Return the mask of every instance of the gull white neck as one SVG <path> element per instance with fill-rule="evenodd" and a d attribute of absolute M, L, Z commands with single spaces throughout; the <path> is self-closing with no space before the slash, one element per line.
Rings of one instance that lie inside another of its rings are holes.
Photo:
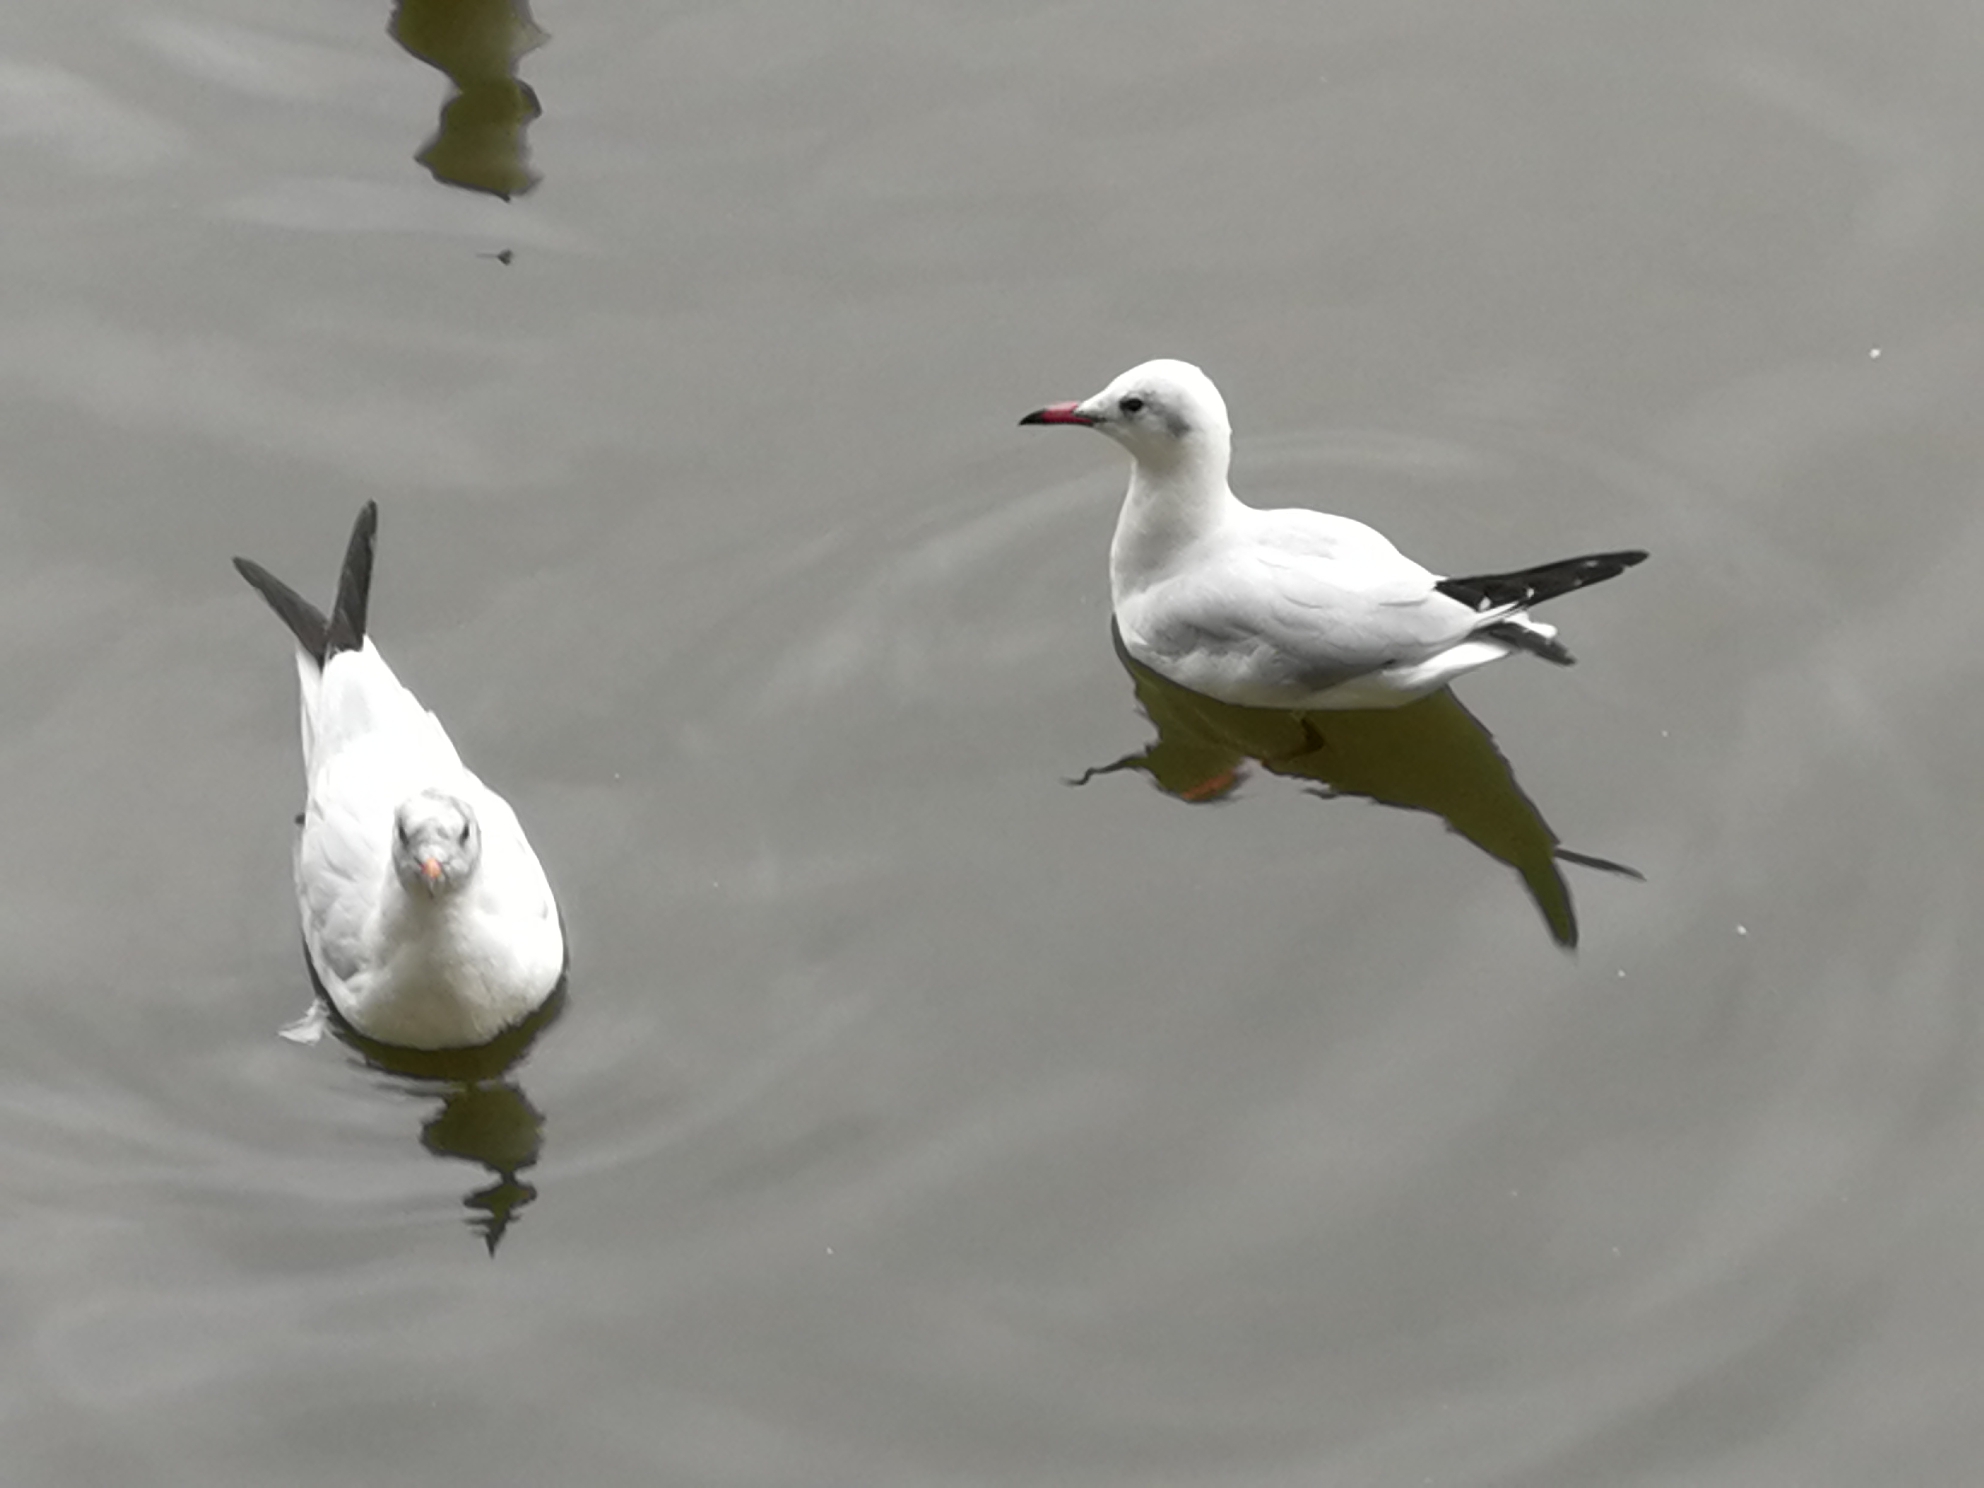
<path fill-rule="evenodd" d="M 1118 601 L 1167 575 L 1181 555 L 1223 526 L 1238 503 L 1227 486 L 1229 443 L 1227 435 L 1202 435 L 1179 443 L 1163 464 L 1137 459 L 1112 542 L 1110 562 L 1112 593 Z"/>

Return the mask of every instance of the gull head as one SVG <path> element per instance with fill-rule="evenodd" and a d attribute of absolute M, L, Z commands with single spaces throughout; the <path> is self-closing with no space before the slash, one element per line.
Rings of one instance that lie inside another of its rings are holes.
<path fill-rule="evenodd" d="M 1072 424 L 1095 428 L 1123 446 L 1139 464 L 1156 471 L 1203 460 L 1217 451 L 1221 461 L 1230 446 L 1231 430 L 1225 403 L 1214 383 L 1197 366 L 1175 359 L 1156 359 L 1136 366 L 1118 376 L 1102 391 L 1083 401 L 1048 405 L 1022 418 L 1021 425 Z"/>
<path fill-rule="evenodd" d="M 456 889 L 471 878 L 480 856 L 481 843 L 479 825 L 471 806 L 456 797 L 437 791 L 424 791 L 402 802 L 395 814 L 392 860 L 395 873 L 408 892 L 420 891 L 434 898 Z"/>

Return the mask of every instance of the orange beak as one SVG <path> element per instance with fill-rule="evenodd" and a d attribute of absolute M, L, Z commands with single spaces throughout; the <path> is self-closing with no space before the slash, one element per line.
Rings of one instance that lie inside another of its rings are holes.
<path fill-rule="evenodd" d="M 429 857 L 420 862 L 420 871 L 424 882 L 431 888 L 435 886 L 440 882 L 442 875 L 442 866 L 437 858 Z"/>

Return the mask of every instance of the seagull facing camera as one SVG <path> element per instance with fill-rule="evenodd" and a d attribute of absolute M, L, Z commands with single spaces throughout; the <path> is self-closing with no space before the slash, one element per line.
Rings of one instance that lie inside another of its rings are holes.
<path fill-rule="evenodd" d="M 397 679 L 366 631 L 377 509 L 367 502 L 352 531 L 333 609 L 328 617 L 256 562 L 237 558 L 236 567 L 287 624 L 296 643 L 306 795 L 293 857 L 297 900 L 311 970 L 334 1008 L 355 1031 L 379 1042 L 418 1050 L 484 1045 L 542 1008 L 564 978 L 566 951 L 560 917 L 546 876 L 511 806 L 465 766 L 440 721 Z"/>
<path fill-rule="evenodd" d="M 482 853 L 480 831 L 473 809 L 464 801 L 442 792 L 430 790 L 419 793 L 401 804 L 395 813 L 394 870 L 403 887 L 436 896 L 455 891 L 474 874 Z"/>

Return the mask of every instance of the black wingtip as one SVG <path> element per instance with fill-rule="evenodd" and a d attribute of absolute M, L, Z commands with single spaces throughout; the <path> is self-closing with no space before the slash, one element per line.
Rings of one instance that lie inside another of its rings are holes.
<path fill-rule="evenodd" d="M 289 628 L 298 643 L 321 667 L 327 656 L 329 624 L 322 612 L 257 562 L 237 556 L 233 561 L 238 572 L 258 592 Z"/>
<path fill-rule="evenodd" d="M 1646 560 L 1649 555 L 1646 550 L 1618 550 L 1556 561 L 1520 571 L 1442 579 L 1435 586 L 1439 591 L 1482 612 L 1511 605 L 1526 608 L 1616 576 Z"/>
<path fill-rule="evenodd" d="M 368 500 L 360 510 L 349 539 L 327 636 L 327 655 L 361 649 L 365 636 L 378 515 L 376 502 Z"/>

